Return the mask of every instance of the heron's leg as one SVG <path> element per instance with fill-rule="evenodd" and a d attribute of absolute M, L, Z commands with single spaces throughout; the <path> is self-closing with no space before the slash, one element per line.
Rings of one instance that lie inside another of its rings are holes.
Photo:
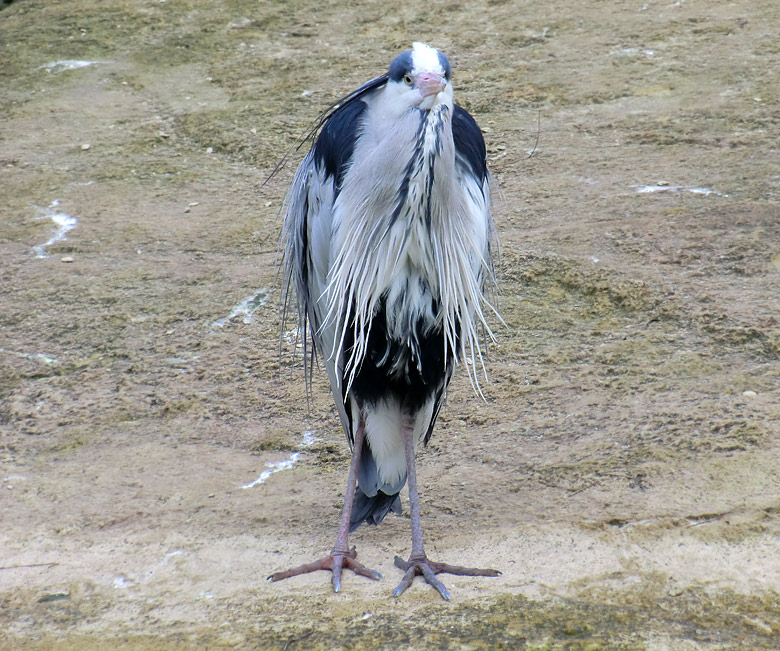
<path fill-rule="evenodd" d="M 379 572 L 367 568 L 355 560 L 356 554 L 355 548 L 349 549 L 348 540 L 349 530 L 357 480 L 357 474 L 365 437 L 365 421 L 361 414 L 354 439 L 352 457 L 349 472 L 346 492 L 337 539 L 331 555 L 333 559 L 332 576 L 332 583 L 335 593 L 340 590 L 341 571 L 344 566 L 363 576 L 377 580 L 381 579 Z"/>
<path fill-rule="evenodd" d="M 356 552 L 355 547 L 349 548 L 348 540 L 350 521 L 356 486 L 358 468 L 365 436 L 365 423 L 361 416 L 356 430 L 348 478 L 346 493 L 337 539 L 332 552 L 328 555 L 316 561 L 270 575 L 268 579 L 272 581 L 277 581 L 298 575 L 318 570 L 332 570 L 332 583 L 335 593 L 340 590 L 341 573 L 344 566 L 358 574 L 376 580 L 381 578 L 380 573 L 368 568 L 356 561 Z"/>
<path fill-rule="evenodd" d="M 405 571 L 405 575 L 393 592 L 394 596 L 398 597 L 411 585 L 416 575 L 423 575 L 426 581 L 437 590 L 445 600 L 450 600 L 450 594 L 442 582 L 437 579 L 436 574 L 441 573 L 472 576 L 499 576 L 502 572 L 492 569 L 484 569 L 456 566 L 428 560 L 424 550 L 420 512 L 420 505 L 416 477 L 415 454 L 411 418 L 405 416 L 402 425 L 402 434 L 404 443 L 407 471 L 411 517 L 412 551 L 408 562 L 397 556 L 394 560 L 396 567 Z"/>

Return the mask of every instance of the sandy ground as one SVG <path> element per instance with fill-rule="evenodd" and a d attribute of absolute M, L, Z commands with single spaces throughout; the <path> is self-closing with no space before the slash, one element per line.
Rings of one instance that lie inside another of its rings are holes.
<path fill-rule="evenodd" d="M 0 12 L 0 480 L 0 648 L 464 648 L 780 649 L 780 111 L 779 54 L 775 0 L 737 0 L 727 3 L 661 0 L 441 3 L 268 2 L 17 0 Z M 301 361 L 280 334 L 277 252 L 281 201 L 301 152 L 264 188 L 261 183 L 324 106 L 378 73 L 416 38 L 441 47 L 454 62 L 456 97 L 484 127 L 491 165 L 501 190 L 494 207 L 502 250 L 498 266 L 501 314 L 482 402 L 459 372 L 431 445 L 418 458 L 426 539 L 431 558 L 502 569 L 496 579 L 443 577 L 454 597 L 448 604 L 421 582 L 397 600 L 389 595 L 400 576 L 391 559 L 409 554 L 408 514 L 354 534 L 360 559 L 385 575 L 381 583 L 347 575 L 340 595 L 331 593 L 327 572 L 269 584 L 267 574 L 324 554 L 333 544 L 346 476 L 348 452 L 321 374 L 307 412 Z"/>

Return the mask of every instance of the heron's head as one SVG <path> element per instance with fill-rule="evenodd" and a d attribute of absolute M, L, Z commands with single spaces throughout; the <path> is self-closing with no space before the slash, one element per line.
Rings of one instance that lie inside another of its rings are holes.
<path fill-rule="evenodd" d="M 452 109 L 453 90 L 450 82 L 451 68 L 448 58 L 441 52 L 423 43 L 415 42 L 412 49 L 404 52 L 394 59 L 389 68 L 387 90 L 401 111 L 416 107 L 429 110 L 438 104 L 446 104 Z"/>

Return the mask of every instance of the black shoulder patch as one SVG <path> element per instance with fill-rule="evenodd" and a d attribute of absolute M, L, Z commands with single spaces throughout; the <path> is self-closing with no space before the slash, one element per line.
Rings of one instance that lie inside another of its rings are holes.
<path fill-rule="evenodd" d="M 474 176 L 483 182 L 487 176 L 486 149 L 481 130 L 471 115 L 464 109 L 456 104 L 454 108 L 452 123 L 453 138 L 456 152 L 468 165 Z"/>
<path fill-rule="evenodd" d="M 328 117 L 313 146 L 315 161 L 319 168 L 323 168 L 328 176 L 334 178 L 336 193 L 340 191 L 344 176 L 352 157 L 360 126 L 360 119 L 367 106 L 361 99 L 353 99 L 338 108 Z"/>

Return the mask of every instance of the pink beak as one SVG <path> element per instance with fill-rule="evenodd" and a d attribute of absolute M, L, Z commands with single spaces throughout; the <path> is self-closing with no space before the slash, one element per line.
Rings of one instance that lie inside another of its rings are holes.
<path fill-rule="evenodd" d="M 432 72 L 423 72 L 415 75 L 415 85 L 421 94 L 423 98 L 433 95 L 435 95 L 444 90 L 446 86 L 446 80 L 441 76 Z"/>

